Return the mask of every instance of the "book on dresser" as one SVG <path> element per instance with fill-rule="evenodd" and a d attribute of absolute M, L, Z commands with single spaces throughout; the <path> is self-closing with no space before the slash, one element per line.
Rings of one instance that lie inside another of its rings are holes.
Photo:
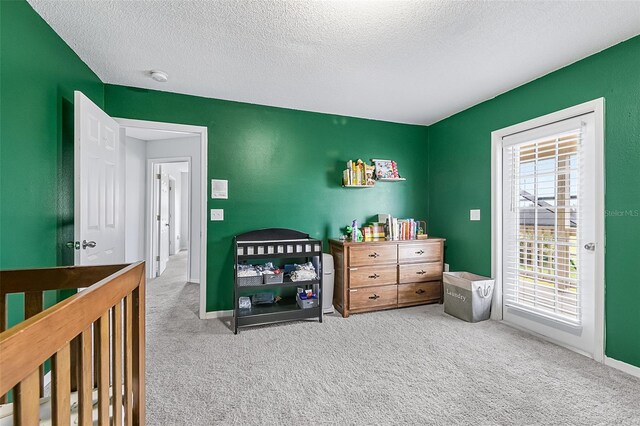
<path fill-rule="evenodd" d="M 346 319 L 351 313 L 356 313 L 404 307 L 430 303 L 443 303 L 443 287 L 442 283 L 444 238 L 429 238 L 424 240 L 376 240 L 364 242 L 330 239 L 329 243 L 335 266 L 335 283 L 333 305 Z"/>

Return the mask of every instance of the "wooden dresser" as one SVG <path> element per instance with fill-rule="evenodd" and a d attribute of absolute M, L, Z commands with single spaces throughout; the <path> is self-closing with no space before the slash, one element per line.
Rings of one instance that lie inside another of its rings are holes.
<path fill-rule="evenodd" d="M 346 318 L 352 313 L 364 312 L 438 302 L 442 304 L 443 298 L 442 276 L 443 268 L 443 252 L 444 238 L 430 238 L 425 240 L 406 240 L 396 241 L 378 240 L 363 242 L 342 241 L 333 239 L 329 240 L 331 252 L 334 258 L 335 270 L 334 307 Z"/>

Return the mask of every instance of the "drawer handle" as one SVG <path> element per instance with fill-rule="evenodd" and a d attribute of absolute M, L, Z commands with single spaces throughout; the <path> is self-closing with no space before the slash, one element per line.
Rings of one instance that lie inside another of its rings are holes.
<path fill-rule="evenodd" d="M 420 251 L 416 251 L 415 254 L 420 255 L 424 254 L 424 251 L 422 250 L 418 250 Z"/>
<path fill-rule="evenodd" d="M 374 293 L 373 296 L 369 296 L 369 299 L 376 300 L 376 299 L 380 298 L 380 296 Z"/>
<path fill-rule="evenodd" d="M 421 271 L 417 271 L 416 274 L 421 275 L 427 274 L 426 273 L 426 271 L 422 270 Z"/>
<path fill-rule="evenodd" d="M 370 254 L 367 256 L 374 258 L 380 257 L 378 256 L 380 255 L 376 252 L 374 252 Z"/>
<path fill-rule="evenodd" d="M 425 290 L 424 289 L 420 289 L 416 291 L 416 294 L 421 294 L 425 293 Z"/>
<path fill-rule="evenodd" d="M 373 273 L 375 274 L 369 276 L 369 278 L 374 279 L 376 279 L 381 276 L 376 273 Z"/>

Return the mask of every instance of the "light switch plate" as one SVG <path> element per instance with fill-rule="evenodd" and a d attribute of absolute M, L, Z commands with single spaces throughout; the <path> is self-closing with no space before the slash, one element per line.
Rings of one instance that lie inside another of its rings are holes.
<path fill-rule="evenodd" d="M 210 220 L 213 221 L 223 221 L 224 219 L 224 210 L 222 209 L 211 209 L 210 212 Z"/>
<path fill-rule="evenodd" d="M 473 209 L 471 210 L 470 211 L 470 220 L 473 221 L 480 221 L 480 217 L 481 217 L 480 213 L 480 209 Z"/>
<path fill-rule="evenodd" d="M 228 199 L 228 180 L 211 179 L 211 199 Z"/>

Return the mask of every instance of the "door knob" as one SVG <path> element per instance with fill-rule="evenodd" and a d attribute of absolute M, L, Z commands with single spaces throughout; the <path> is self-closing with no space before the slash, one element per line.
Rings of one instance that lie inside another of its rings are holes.
<path fill-rule="evenodd" d="M 584 248 L 589 251 L 595 251 L 596 245 L 595 243 L 591 242 L 584 245 Z"/>
<path fill-rule="evenodd" d="M 96 243 L 95 241 L 91 241 L 83 240 L 82 244 L 82 248 L 85 249 L 90 248 L 94 248 L 96 247 Z"/>
<path fill-rule="evenodd" d="M 80 248 L 80 242 L 78 241 L 70 241 L 66 243 L 65 246 L 70 249 L 74 249 L 79 250 Z"/>

